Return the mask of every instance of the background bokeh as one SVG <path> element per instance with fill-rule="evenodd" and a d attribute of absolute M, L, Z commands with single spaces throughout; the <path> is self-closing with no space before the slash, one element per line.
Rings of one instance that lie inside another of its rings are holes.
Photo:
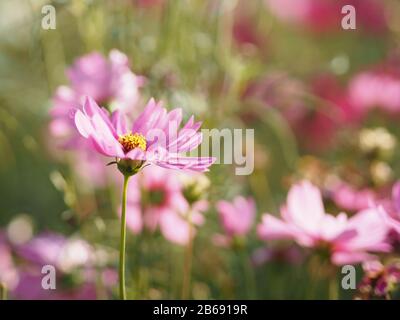
<path fill-rule="evenodd" d="M 255 169 L 250 176 L 236 176 L 234 165 L 214 165 L 206 175 L 211 182 L 207 192 L 209 207 L 204 215 L 205 222 L 197 231 L 194 244 L 191 298 L 206 299 L 256 298 L 261 299 L 311 299 L 328 297 L 327 280 L 318 274 L 320 267 L 289 243 L 265 243 L 258 238 L 254 225 L 241 249 L 220 247 L 213 242 L 214 236 L 222 230 L 215 205 L 219 199 L 231 200 L 238 195 L 254 197 L 257 209 L 257 224 L 263 212 L 277 214 L 291 184 L 305 177 L 320 187 L 326 197 L 328 211 L 334 214 L 346 210 L 330 198 L 331 187 L 340 180 L 356 188 L 383 190 L 398 178 L 400 155 L 396 146 L 400 133 L 398 123 L 400 111 L 400 70 L 399 65 L 400 3 L 395 0 L 371 1 L 370 7 L 362 1 L 347 1 L 357 8 L 357 30 L 342 30 L 339 1 L 322 0 L 307 14 L 299 14 L 314 1 L 298 1 L 298 7 L 288 1 L 256 0 L 252 1 L 216 0 L 131 0 L 61 0 L 55 1 L 25 0 L 2 0 L 0 4 L 0 230 L 14 241 L 24 242 L 46 231 L 83 239 L 107 256 L 107 269 L 116 267 L 119 236 L 119 189 L 113 185 L 97 188 L 81 180 L 71 164 L 70 153 L 59 149 L 54 138 L 49 132 L 50 111 L 57 86 L 69 84 L 65 72 L 79 57 L 96 51 L 106 56 L 114 48 L 128 55 L 132 72 L 147 78 L 140 92 L 142 104 L 152 97 L 164 101 L 169 108 L 182 107 L 187 120 L 192 113 L 203 122 L 203 128 L 255 128 Z M 159 232 L 128 235 L 128 291 L 131 298 L 180 298 L 185 247 L 166 241 Z M 355 106 L 351 84 L 360 73 L 376 71 L 389 76 L 393 83 L 382 85 L 381 91 L 391 85 L 395 93 L 385 93 L 389 106 Z M 41 7 L 50 3 L 56 8 L 57 26 L 55 30 L 43 30 Z M 377 146 L 372 152 L 359 145 L 365 129 L 384 129 L 384 137 L 374 136 Z M 262 250 L 269 250 L 267 262 L 253 266 L 256 253 L 262 254 Z M 339 296 L 349 299 L 355 295 L 355 290 L 342 291 Z M 109 298 L 116 297 L 116 287 L 111 285 Z M 294 259 L 288 249 L 301 256 Z M 68 285 L 73 286 L 75 281 L 72 276 Z M 358 280 L 363 272 L 358 267 Z"/>

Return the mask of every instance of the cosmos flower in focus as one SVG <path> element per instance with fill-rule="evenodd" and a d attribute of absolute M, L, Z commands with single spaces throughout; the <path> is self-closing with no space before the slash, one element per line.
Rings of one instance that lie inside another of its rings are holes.
<path fill-rule="evenodd" d="M 188 217 L 190 209 L 191 219 L 194 225 L 200 225 L 205 221 L 201 213 L 206 210 L 208 204 L 204 199 L 190 204 L 184 195 L 184 185 L 179 175 L 186 175 L 177 171 L 173 171 L 158 167 L 144 169 L 139 176 L 133 177 L 128 188 L 127 217 L 127 227 L 134 233 L 140 233 L 144 228 L 152 233 L 158 228 L 162 235 L 170 242 L 181 245 L 188 243 L 190 236 Z"/>
<path fill-rule="evenodd" d="M 127 122 L 125 116 L 118 110 L 110 115 L 105 109 L 101 109 L 92 98 L 87 97 L 82 110 L 78 110 L 75 115 L 75 121 L 76 127 L 80 134 L 89 141 L 92 149 L 103 155 L 115 158 L 119 169 L 125 175 L 133 175 L 146 163 L 172 169 L 182 169 L 196 171 L 207 171 L 209 166 L 216 160 L 210 157 L 189 157 L 181 154 L 185 152 L 189 152 L 199 146 L 202 140 L 202 134 L 198 131 L 201 125 L 200 121 L 195 124 L 193 115 L 189 120 L 180 130 L 179 127 L 182 121 L 182 110 L 178 109 L 168 112 L 158 103 L 151 99 L 144 110 L 130 126 Z"/>
<path fill-rule="evenodd" d="M 305 248 L 313 248 L 329 257 L 332 263 L 338 265 L 358 263 L 374 258 L 369 252 L 385 252 L 390 251 L 391 247 L 386 241 L 389 230 L 385 218 L 383 210 L 375 208 L 370 208 L 359 212 L 350 218 L 344 213 L 334 216 L 325 212 L 320 191 L 307 180 L 293 186 L 289 192 L 286 205 L 281 210 L 282 220 L 268 214 L 264 215 L 261 223 L 258 227 L 258 234 L 260 238 L 265 240 L 280 239 L 292 239 Z"/>
<path fill-rule="evenodd" d="M 140 98 L 139 88 L 144 84 L 144 77 L 135 75 L 130 69 L 128 57 L 116 49 L 110 51 L 108 59 L 98 52 L 93 52 L 78 58 L 66 73 L 71 85 L 58 87 L 53 98 L 53 105 L 50 111 L 50 118 L 49 130 L 52 137 L 49 147 L 55 157 L 65 159 L 65 154 L 60 154 L 59 149 L 74 149 L 73 159 L 71 165 L 79 178 L 87 186 L 101 187 L 116 179 L 105 170 L 106 161 L 96 154 L 88 151 L 87 142 L 77 133 L 74 122 L 74 116 L 77 110 L 81 109 L 82 104 L 86 95 L 90 95 L 95 100 L 103 105 L 107 105 L 109 109 L 119 108 L 124 113 L 131 114 L 135 110 Z"/>

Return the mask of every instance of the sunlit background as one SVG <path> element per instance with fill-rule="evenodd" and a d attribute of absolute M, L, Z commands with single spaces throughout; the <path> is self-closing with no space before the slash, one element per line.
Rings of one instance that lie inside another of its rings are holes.
<path fill-rule="evenodd" d="M 332 297 L 332 288 L 328 285 L 330 274 L 325 262 L 309 249 L 302 248 L 291 241 L 262 241 L 256 231 L 264 212 L 278 215 L 291 185 L 302 179 L 310 180 L 321 189 L 327 212 L 353 214 L 367 206 L 369 200 L 390 198 L 392 186 L 400 176 L 398 140 L 400 136 L 400 3 L 395 0 L 255 0 L 251 1 L 229 0 L 129 0 L 81 1 L 2 0 L 0 4 L 0 279 L 9 299 L 118 299 L 116 267 L 118 263 L 120 188 L 118 173 L 114 167 L 105 167 L 106 159 L 98 171 L 99 159 L 67 149 L 52 128 L 52 110 L 57 102 L 60 86 L 74 86 L 67 74 L 68 68 L 77 67 L 77 59 L 93 54 L 107 65 L 114 48 L 129 59 L 129 70 L 138 78 L 137 97 L 130 107 L 135 117 L 151 97 L 164 101 L 168 109 L 181 107 L 186 121 L 192 114 L 204 123 L 202 128 L 255 128 L 254 172 L 247 176 L 235 175 L 235 165 L 215 164 L 205 176 L 182 177 L 180 172 L 169 172 L 167 183 L 179 183 L 179 194 L 191 205 L 201 201 L 203 205 L 197 212 L 202 218 L 196 226 L 191 254 L 185 244 L 157 228 L 153 230 L 129 228 L 127 243 L 127 297 L 134 299 L 248 299 L 311 299 Z M 256 214 L 247 231 L 228 240 L 218 208 L 219 200 L 233 201 L 238 195 L 255 199 Z M 131 192 L 143 216 L 149 206 L 156 207 L 165 195 L 146 190 L 146 184 L 139 181 Z M 40 267 L 46 264 L 55 265 L 57 270 L 57 290 L 42 290 Z M 343 30 L 341 7 L 346 4 L 355 5 L 357 15 L 357 30 Z M 52 4 L 56 10 L 56 30 L 42 29 L 42 6 Z M 351 299 L 362 294 L 360 290 L 339 290 L 339 298 Z M 119 106 L 117 102 L 106 99 L 97 102 L 111 109 Z M 397 255 L 395 250 L 380 259 L 385 264 Z M 188 262 L 192 266 L 190 283 L 185 285 Z M 366 273 L 357 264 L 357 284 Z M 340 267 L 333 276 L 340 287 Z"/>

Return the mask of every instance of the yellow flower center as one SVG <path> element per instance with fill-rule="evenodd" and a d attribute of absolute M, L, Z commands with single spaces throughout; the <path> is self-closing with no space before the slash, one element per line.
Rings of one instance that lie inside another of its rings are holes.
<path fill-rule="evenodd" d="M 118 140 L 119 142 L 123 147 L 125 152 L 128 152 L 136 148 L 140 148 L 144 151 L 146 150 L 147 144 L 145 137 L 141 134 L 135 133 L 136 134 L 128 133 L 120 136 Z"/>

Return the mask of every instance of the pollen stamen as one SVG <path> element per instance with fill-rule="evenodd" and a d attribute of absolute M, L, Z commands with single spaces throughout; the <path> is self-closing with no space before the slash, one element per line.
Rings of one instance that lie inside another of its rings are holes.
<path fill-rule="evenodd" d="M 118 140 L 119 142 L 123 147 L 125 152 L 128 152 L 136 148 L 140 148 L 144 151 L 146 150 L 147 144 L 145 137 L 141 134 L 137 133 L 131 134 L 133 133 L 128 133 L 120 136 Z"/>

